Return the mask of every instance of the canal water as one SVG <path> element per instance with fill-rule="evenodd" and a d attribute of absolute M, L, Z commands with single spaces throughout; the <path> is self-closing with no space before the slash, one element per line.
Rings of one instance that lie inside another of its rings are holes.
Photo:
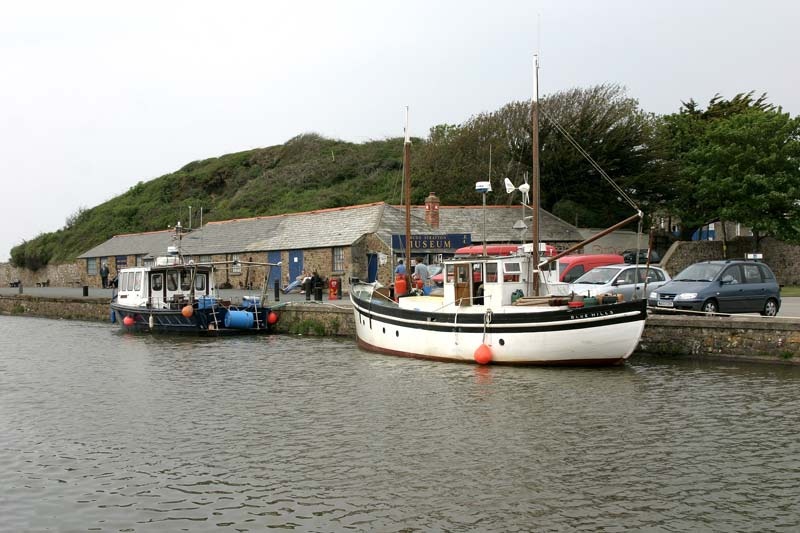
<path fill-rule="evenodd" d="M 401 359 L 361 352 L 351 340 L 282 336 L 214 339 L 181 339 L 124 334 L 107 324 L 0 316 L 0 531 L 262 531 L 268 529 L 307 531 L 796 531 L 800 524 L 800 368 L 636 357 L 622 367 L 603 369 L 482 367 Z"/>

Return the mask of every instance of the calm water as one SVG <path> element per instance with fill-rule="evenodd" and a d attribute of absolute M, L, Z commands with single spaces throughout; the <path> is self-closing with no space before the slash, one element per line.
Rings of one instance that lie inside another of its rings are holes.
<path fill-rule="evenodd" d="M 391 358 L 358 351 L 351 341 L 280 336 L 200 340 L 127 335 L 103 324 L 0 316 L 0 531 L 249 531 L 273 529 L 308 531 L 775 531 L 797 531 L 800 524 L 800 368 L 635 358 L 621 369 L 489 368 Z"/>

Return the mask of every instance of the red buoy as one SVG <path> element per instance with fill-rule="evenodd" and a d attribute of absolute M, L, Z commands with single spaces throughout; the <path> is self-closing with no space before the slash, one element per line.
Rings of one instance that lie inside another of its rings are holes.
<path fill-rule="evenodd" d="M 271 311 L 268 315 L 267 319 L 268 323 L 268 324 L 273 325 L 277 323 L 279 317 L 278 316 L 276 312 Z"/>
<path fill-rule="evenodd" d="M 189 318 L 192 317 L 193 313 L 193 308 L 191 305 L 187 305 L 182 308 L 181 313 L 185 318 Z"/>
<path fill-rule="evenodd" d="M 492 354 L 490 348 L 486 344 L 482 344 L 474 351 L 474 358 L 477 363 L 483 365 L 488 364 L 492 359 Z"/>
<path fill-rule="evenodd" d="M 133 326 L 135 322 L 134 318 L 131 316 L 125 316 L 123 320 L 123 324 L 128 327 Z"/>

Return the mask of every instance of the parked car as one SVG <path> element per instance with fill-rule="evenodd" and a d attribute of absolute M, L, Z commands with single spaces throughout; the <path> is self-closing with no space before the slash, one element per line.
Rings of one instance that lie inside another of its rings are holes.
<path fill-rule="evenodd" d="M 652 266 L 648 267 L 642 265 L 619 264 L 603 266 L 595 268 L 581 276 L 570 285 L 570 291 L 583 296 L 622 295 L 624 300 L 643 299 L 649 290 L 660 287 L 670 280 L 669 274 L 661 268 Z"/>
<path fill-rule="evenodd" d="M 559 281 L 566 283 L 571 283 L 587 272 L 597 267 L 614 264 L 620 264 L 624 262 L 622 256 L 617 254 L 577 254 L 561 257 L 558 261 Z"/>
<path fill-rule="evenodd" d="M 428 265 L 428 269 L 431 280 L 434 285 L 442 287 L 443 283 L 443 264 L 434 264 L 432 265 Z"/>
<path fill-rule="evenodd" d="M 702 311 L 708 313 L 738 313 L 757 312 L 766 316 L 776 316 L 781 306 L 780 287 L 773 273 L 766 264 L 749 260 L 718 260 L 696 263 L 683 270 L 670 281 L 649 294 L 648 304 L 656 308 Z"/>
<path fill-rule="evenodd" d="M 632 263 L 647 264 L 647 249 L 628 249 L 621 252 L 625 263 L 634 264 Z M 654 250 L 650 250 L 650 263 L 656 263 L 660 262 L 661 256 Z M 638 261 L 636 260 L 638 255 Z"/>

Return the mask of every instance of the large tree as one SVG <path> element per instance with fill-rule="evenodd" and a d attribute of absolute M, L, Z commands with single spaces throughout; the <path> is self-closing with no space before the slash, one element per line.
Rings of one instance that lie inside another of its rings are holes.
<path fill-rule="evenodd" d="M 707 214 L 711 219 L 737 221 L 749 226 L 756 237 L 756 245 L 760 236 L 771 235 L 786 241 L 800 242 L 800 121 L 800 117 L 793 118 L 777 109 L 752 107 L 741 112 L 711 123 L 706 129 L 700 142 L 683 156 L 684 172 L 695 179 L 695 198 L 700 211 Z"/>
<path fill-rule="evenodd" d="M 651 146 L 654 138 L 655 117 L 641 111 L 636 100 L 627 97 L 623 88 L 616 85 L 601 85 L 593 87 L 560 92 L 542 99 L 540 108 L 541 206 L 571 222 L 586 226 L 607 226 L 633 213 L 632 209 L 565 137 L 566 131 L 625 192 L 645 204 L 661 197 L 658 188 L 659 181 L 651 178 L 655 170 Z M 476 203 L 473 182 L 491 178 L 495 189 L 488 200 L 499 205 L 512 201 L 499 185 L 506 176 L 519 186 L 532 169 L 531 106 L 530 102 L 513 102 L 494 112 L 478 114 L 459 126 L 445 125 L 433 127 L 426 143 L 415 150 L 412 173 L 421 188 L 419 195 L 435 190 L 446 204 Z"/>
<path fill-rule="evenodd" d="M 679 112 L 662 117 L 657 143 L 661 150 L 662 185 L 666 190 L 665 209 L 680 219 L 682 238 L 687 239 L 702 225 L 720 220 L 736 220 L 753 226 L 756 231 L 765 231 L 786 237 L 788 223 L 779 223 L 769 212 L 783 211 L 791 218 L 792 190 L 792 169 L 797 170 L 796 150 L 797 134 L 793 121 L 768 102 L 765 94 L 755 99 L 751 92 L 738 94 L 728 101 L 718 95 L 711 99 L 706 109 L 702 109 L 693 99 L 683 104 Z M 754 212 L 752 204 L 744 206 L 753 201 L 766 201 L 771 207 L 763 206 Z M 747 214 L 759 212 L 756 222 Z M 745 182 L 749 183 L 746 189 L 758 196 L 742 191 Z M 754 180 L 761 184 L 755 187 Z"/>

